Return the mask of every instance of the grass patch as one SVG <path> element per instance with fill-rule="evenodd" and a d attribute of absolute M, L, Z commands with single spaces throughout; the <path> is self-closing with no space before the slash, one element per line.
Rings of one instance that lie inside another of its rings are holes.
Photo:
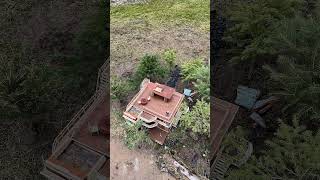
<path fill-rule="evenodd" d="M 118 6 L 113 6 L 111 9 L 111 23 L 114 23 L 128 21 L 138 19 L 144 20 L 154 26 L 169 25 L 174 25 L 189 24 L 198 27 L 203 30 L 209 31 L 210 27 L 210 0 L 168 0 L 164 2 L 160 0 L 151 0 L 151 2 L 143 4 L 126 5 Z"/>

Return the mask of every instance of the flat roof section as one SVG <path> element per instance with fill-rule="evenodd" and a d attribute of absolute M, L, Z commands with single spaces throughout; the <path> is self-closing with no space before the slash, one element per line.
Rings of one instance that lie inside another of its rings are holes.
<path fill-rule="evenodd" d="M 79 143 L 75 142 L 71 142 L 61 154 L 56 158 L 52 156 L 47 160 L 58 166 L 65 168 L 75 176 L 82 178 L 84 178 L 90 171 L 92 167 L 94 167 L 95 163 L 100 159 L 102 155 L 89 150 L 81 146 Z"/>
<path fill-rule="evenodd" d="M 156 95 L 154 96 L 150 96 L 152 92 L 153 92 L 155 87 L 157 87 L 157 83 L 155 83 L 149 82 L 144 89 L 142 89 L 143 92 L 138 96 L 136 100 L 133 104 L 134 107 L 137 107 L 146 111 L 151 114 L 156 116 L 167 122 L 171 122 L 173 117 L 177 111 L 183 99 L 184 95 L 180 94 L 181 93 L 175 92 L 173 93 L 171 99 L 166 102 L 165 102 L 163 98 Z M 138 102 L 143 98 L 148 99 L 149 95 L 151 99 L 150 99 L 146 105 L 139 104 Z M 169 112 L 169 115 L 166 114 L 166 112 Z"/>
<path fill-rule="evenodd" d="M 171 87 L 167 86 L 157 83 L 153 83 L 148 85 L 153 89 L 153 91 L 154 93 L 162 97 L 169 99 L 171 99 L 171 98 L 175 91 L 175 89 Z"/>
<path fill-rule="evenodd" d="M 104 135 L 101 134 L 97 135 L 92 135 L 89 131 L 89 126 L 95 125 L 100 127 L 103 126 L 103 129 L 106 130 L 108 125 L 108 115 L 107 102 L 105 97 L 92 111 L 88 113 L 87 117 L 83 124 L 81 125 L 79 130 L 75 135 L 73 138 L 77 141 L 89 147 L 102 153 L 106 155 L 109 151 L 108 138 Z"/>
<path fill-rule="evenodd" d="M 52 155 L 48 159 L 46 162 L 44 173 L 53 172 L 47 176 L 54 179 L 53 176 L 59 175 L 63 178 L 67 173 L 67 177 L 70 176 L 75 179 L 83 179 L 90 175 L 94 169 L 97 171 L 103 176 L 108 177 L 109 175 L 108 166 L 100 163 L 108 164 L 109 150 L 109 132 L 108 128 L 110 125 L 108 117 L 109 117 L 107 102 L 107 98 L 101 97 L 101 99 L 97 99 L 82 117 L 84 117 L 74 125 L 70 131 L 72 135 L 68 135 L 63 138 L 60 145 Z M 90 133 L 89 128 L 91 126 L 97 126 L 102 129 L 103 133 L 98 133 L 94 135 Z"/>
<path fill-rule="evenodd" d="M 211 144 L 212 148 L 211 155 L 213 158 L 219 149 L 221 143 L 224 136 L 228 130 L 234 119 L 234 118 L 238 111 L 239 107 L 236 105 L 220 99 L 213 97 L 213 101 L 211 104 L 211 112 L 212 114 L 210 130 L 211 132 Z"/>

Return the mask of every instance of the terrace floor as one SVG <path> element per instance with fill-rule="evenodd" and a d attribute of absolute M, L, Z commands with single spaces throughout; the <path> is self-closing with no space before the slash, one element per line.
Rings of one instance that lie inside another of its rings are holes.
<path fill-rule="evenodd" d="M 105 99 L 104 101 L 100 102 L 94 110 L 88 114 L 87 119 L 80 127 L 80 130 L 76 134 L 74 138 L 77 141 L 87 146 L 104 154 L 108 154 L 109 150 L 109 144 L 108 139 L 106 136 L 100 135 L 91 135 L 88 129 L 89 124 L 90 125 L 99 125 L 103 124 L 100 122 L 107 122 L 109 121 L 108 117 L 107 102 Z M 109 124 L 105 124 L 106 127 Z"/>
<path fill-rule="evenodd" d="M 157 142 L 162 145 L 163 143 L 164 145 L 164 142 L 169 133 L 170 132 L 166 132 L 157 127 L 149 129 L 149 135 L 151 139 Z"/>
<path fill-rule="evenodd" d="M 61 147 L 63 147 L 61 153 L 57 152 L 53 152 L 53 155 L 48 158 L 47 162 L 56 167 L 60 169 L 57 173 L 66 171 L 75 176 L 81 178 L 85 178 L 88 174 L 103 157 L 107 159 L 102 168 L 98 169 L 99 173 L 107 177 L 109 176 L 108 165 L 109 160 L 108 159 L 110 153 L 109 148 L 109 132 L 106 133 L 105 131 L 110 125 L 108 117 L 109 117 L 109 111 L 107 105 L 107 98 L 101 97 L 102 99 L 99 100 L 89 108 L 87 112 L 83 115 L 84 119 L 76 123 L 71 131 L 74 131 L 70 140 L 69 136 L 64 137 L 61 143 Z M 92 135 L 89 130 L 89 125 L 94 125 L 103 126 L 104 132 L 103 134 L 99 133 L 95 135 Z M 64 148 L 64 144 L 66 144 Z"/>
<path fill-rule="evenodd" d="M 156 84 L 154 83 L 149 83 L 145 89 L 140 95 L 134 103 L 134 106 L 145 110 L 155 115 L 168 122 L 171 122 L 172 118 L 177 111 L 182 101 L 183 97 L 183 95 L 177 92 L 173 93 L 171 99 L 166 102 L 165 103 L 164 98 L 157 95 L 151 96 L 151 100 L 145 105 L 142 105 L 137 102 L 139 101 L 143 98 L 147 99 L 150 95 L 153 90 L 156 86 Z M 170 112 L 169 116 L 166 116 L 166 112 Z"/>
<path fill-rule="evenodd" d="M 212 107 L 211 106 L 213 116 L 212 121 L 210 128 L 211 128 L 211 137 L 212 153 L 212 157 L 216 154 L 219 149 L 221 143 L 224 136 L 225 135 L 234 119 L 235 115 L 236 115 L 239 108 L 237 105 L 222 100 L 217 98 L 213 98 Z"/>

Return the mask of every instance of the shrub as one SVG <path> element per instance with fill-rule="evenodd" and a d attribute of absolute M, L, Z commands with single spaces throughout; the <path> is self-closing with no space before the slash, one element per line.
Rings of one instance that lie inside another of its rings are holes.
<path fill-rule="evenodd" d="M 256 62 L 268 61 L 273 60 L 274 57 L 269 54 L 268 48 L 265 47 L 265 42 L 271 37 L 270 34 L 277 26 L 277 24 L 280 20 L 293 17 L 302 10 L 303 0 L 284 0 L 280 1 L 272 0 L 255 0 L 248 3 L 244 3 L 236 0 L 230 7 L 227 13 L 230 20 L 230 26 L 223 39 L 227 42 L 228 47 L 232 47 L 226 52 L 232 57 L 230 61 L 233 64 L 238 64 L 242 63 L 248 65 L 249 69 L 247 72 L 249 78 L 252 78 L 253 72 L 260 63 Z"/>
<path fill-rule="evenodd" d="M 145 54 L 147 55 L 143 56 L 138 67 L 136 74 L 136 81 L 140 83 L 144 78 L 148 78 L 152 81 L 160 81 L 165 77 L 165 73 L 166 71 L 164 67 L 161 64 L 158 56 Z"/>
<path fill-rule="evenodd" d="M 204 100 L 209 101 L 210 97 L 210 71 L 208 66 L 201 66 L 201 67 L 197 69 L 196 73 L 197 79 L 193 84 L 194 84 L 195 89 Z"/>
<path fill-rule="evenodd" d="M 120 78 L 114 77 L 112 77 L 111 80 L 111 97 L 112 99 L 116 99 L 120 101 L 121 102 L 123 102 L 127 100 L 128 94 L 130 94 L 130 92 L 134 91 L 134 87 L 132 86 L 131 82 L 124 80 Z"/>
<path fill-rule="evenodd" d="M 182 75 L 184 81 L 195 80 L 198 78 L 198 69 L 202 67 L 203 65 L 203 60 L 201 59 L 195 59 L 193 60 L 183 64 L 181 67 L 181 71 Z"/>
<path fill-rule="evenodd" d="M 262 151 L 261 155 L 258 157 L 254 156 L 250 158 L 250 160 L 239 169 L 233 169 L 229 172 L 227 179 L 275 179 L 312 179 L 319 175 L 319 165 L 320 157 L 315 150 L 320 148 L 319 139 L 320 141 L 320 133 L 314 133 L 299 125 L 300 124 L 295 117 L 292 121 L 293 123 L 293 127 L 281 121 L 280 122 L 280 126 L 276 133 L 274 139 L 266 141 L 268 148 Z"/>
<path fill-rule="evenodd" d="M 146 132 L 142 129 L 141 130 L 143 121 L 140 121 L 133 125 L 129 124 L 125 124 L 124 126 L 126 134 L 125 135 L 125 143 L 129 149 L 133 149 L 145 142 L 146 142 L 149 137 L 148 137 Z"/>
<path fill-rule="evenodd" d="M 168 65 L 170 69 L 172 69 L 176 60 L 176 51 L 172 49 L 169 49 L 165 50 L 163 54 L 163 58 Z"/>
<path fill-rule="evenodd" d="M 299 17 L 280 22 L 278 28 L 273 34 L 273 38 L 268 42 L 274 54 L 278 55 L 277 67 L 265 66 L 265 69 L 270 72 L 271 82 L 271 91 L 285 100 L 286 104 L 283 110 L 286 114 L 302 116 L 303 120 L 309 120 L 309 119 L 318 121 L 320 114 L 320 78 L 319 44 L 320 42 L 320 24 L 318 20 L 314 19 L 298 18 Z"/>
<path fill-rule="evenodd" d="M 206 102 L 203 100 L 198 100 L 191 110 L 191 111 L 183 113 L 180 120 L 183 127 L 189 129 L 191 129 L 193 132 L 209 136 L 210 132 L 210 104 Z M 184 103 L 182 108 L 186 108 L 186 106 Z"/>
<path fill-rule="evenodd" d="M 195 60 L 188 62 L 182 65 L 182 74 L 184 81 L 195 81 L 193 82 L 195 89 L 203 99 L 208 100 L 209 100 L 210 94 L 210 71 L 209 67 L 203 64 L 203 60 L 201 59 L 195 59 Z"/>

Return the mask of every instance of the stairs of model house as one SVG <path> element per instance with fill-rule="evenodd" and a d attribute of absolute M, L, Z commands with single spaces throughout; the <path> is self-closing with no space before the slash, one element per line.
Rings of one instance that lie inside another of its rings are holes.
<path fill-rule="evenodd" d="M 107 89 L 108 77 L 107 79 L 108 74 L 108 70 L 107 66 L 109 62 L 109 58 L 100 68 L 98 74 L 97 82 L 96 87 L 96 92 L 102 91 L 106 91 Z"/>
<path fill-rule="evenodd" d="M 224 176 L 228 169 L 230 165 L 230 164 L 227 159 L 221 156 L 219 157 L 217 157 L 217 158 L 213 164 L 211 168 L 211 179 L 216 180 L 223 180 L 224 178 Z"/>
<path fill-rule="evenodd" d="M 79 121 L 80 121 L 83 116 L 93 103 L 95 103 L 96 100 L 101 98 L 101 96 L 107 94 L 107 84 L 108 82 L 107 77 L 108 73 L 108 68 L 107 66 L 109 62 L 109 57 L 106 62 L 103 64 L 99 70 L 98 75 L 96 87 L 96 90 L 94 94 L 86 103 L 73 117 L 69 122 L 65 128 L 61 131 L 55 139 L 53 143 L 53 146 L 52 151 L 54 152 L 55 150 L 59 145 L 63 138 L 64 137 L 69 133 L 73 133 L 71 130 L 75 124 Z"/>

